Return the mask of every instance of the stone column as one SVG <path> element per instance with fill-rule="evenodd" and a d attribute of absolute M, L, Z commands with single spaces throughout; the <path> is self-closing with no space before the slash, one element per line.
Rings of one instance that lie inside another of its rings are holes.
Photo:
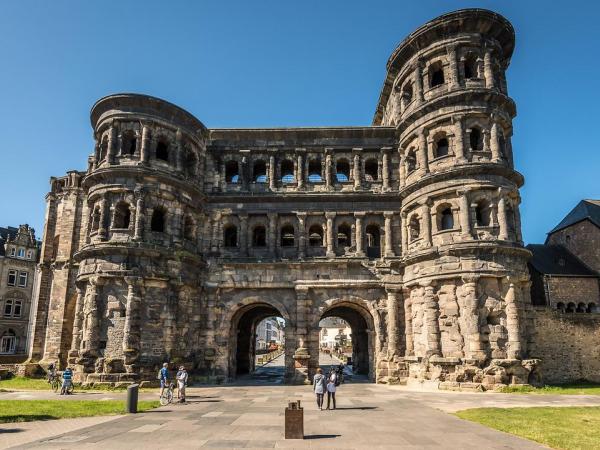
<path fill-rule="evenodd" d="M 272 191 L 276 189 L 276 160 L 274 155 L 270 155 L 269 160 L 269 169 L 268 167 L 269 172 L 268 173 L 269 187 Z"/>
<path fill-rule="evenodd" d="M 107 224 L 109 212 L 109 206 L 108 202 L 106 198 L 102 198 L 100 208 L 100 220 L 98 234 L 101 240 L 106 240 L 108 236 Z"/>
<path fill-rule="evenodd" d="M 83 317 L 84 295 L 84 291 L 82 287 L 76 284 L 75 288 L 76 290 L 76 301 L 74 317 L 71 349 L 69 353 L 69 363 L 74 365 L 76 359 L 79 355 L 79 351 L 81 346 L 82 334 Z"/>
<path fill-rule="evenodd" d="M 143 240 L 144 234 L 144 192 L 140 189 L 136 189 L 134 193 L 136 199 L 135 214 L 134 237 L 133 239 L 137 241 Z"/>
<path fill-rule="evenodd" d="M 296 176 L 297 186 L 300 190 L 304 188 L 305 181 L 304 176 L 304 154 L 303 156 L 304 149 L 297 149 L 298 153 L 297 155 L 297 159 Z"/>
<path fill-rule="evenodd" d="M 382 163 L 382 180 L 383 184 L 382 185 L 383 191 L 390 191 L 390 154 L 391 148 L 387 147 L 382 149 L 383 150 Z"/>
<path fill-rule="evenodd" d="M 401 189 L 405 186 L 406 182 L 406 159 L 404 153 L 405 149 L 399 149 L 400 156 L 399 171 L 399 185 Z"/>
<path fill-rule="evenodd" d="M 498 238 L 501 240 L 508 240 L 508 226 L 506 212 L 506 196 L 502 189 L 499 189 L 498 194 L 499 195 L 497 213 L 499 229 L 499 233 Z"/>
<path fill-rule="evenodd" d="M 449 79 L 450 89 L 455 89 L 459 87 L 459 76 L 457 56 L 457 45 L 450 45 L 448 48 L 448 56 L 449 62 L 450 74 Z"/>
<path fill-rule="evenodd" d="M 464 116 L 455 116 L 454 119 L 454 151 L 456 160 L 456 164 L 463 164 L 467 162 L 467 159 L 465 158 L 464 145 Z"/>
<path fill-rule="evenodd" d="M 464 238 L 471 237 L 471 226 L 469 210 L 470 210 L 469 203 L 468 195 L 468 191 L 458 191 L 459 199 L 459 221 L 461 229 L 461 236 Z"/>
<path fill-rule="evenodd" d="M 384 252 L 384 257 L 391 257 L 395 256 L 393 248 L 392 224 L 392 220 L 394 215 L 393 212 L 384 212 L 384 231 L 385 235 Z"/>
<path fill-rule="evenodd" d="M 239 214 L 240 230 L 239 238 L 240 246 L 240 251 L 242 256 L 248 256 L 248 214 Z"/>
<path fill-rule="evenodd" d="M 183 239 L 182 226 L 182 211 L 178 209 L 173 211 L 172 218 L 172 225 L 173 223 L 172 232 L 172 239 L 173 243 L 177 246 L 181 245 Z"/>
<path fill-rule="evenodd" d="M 513 209 L 516 235 L 517 239 L 516 239 L 518 243 L 522 244 L 523 242 L 522 238 L 521 221 L 520 208 L 519 206 L 521 202 L 521 198 L 517 196 L 517 197 L 513 204 Z"/>
<path fill-rule="evenodd" d="M 125 364 L 130 365 L 136 362 L 139 355 L 141 339 L 140 320 L 140 305 L 141 301 L 138 290 L 139 277 L 124 277 L 128 287 L 128 291 L 126 303 L 125 320 L 123 336 L 122 347 L 125 357 Z M 133 372 L 131 369 L 127 372 Z"/>
<path fill-rule="evenodd" d="M 425 243 L 427 247 L 432 247 L 432 239 L 431 216 L 430 206 L 431 206 L 430 200 L 428 200 L 422 205 L 423 227 L 423 238 Z"/>
<path fill-rule="evenodd" d="M 268 213 L 269 224 L 268 239 L 268 245 L 269 253 L 273 258 L 277 258 L 277 250 L 278 246 L 277 244 L 278 232 L 277 227 L 278 217 L 277 213 Z"/>
<path fill-rule="evenodd" d="M 505 301 L 506 325 L 508 337 L 507 356 L 508 359 L 520 359 L 522 355 L 520 325 L 519 306 L 517 297 L 515 291 L 515 286 L 512 277 L 507 277 L 506 280 L 508 287 L 505 297 Z"/>
<path fill-rule="evenodd" d="M 477 289 L 478 277 L 474 276 L 466 276 L 462 278 L 463 283 L 461 297 L 462 297 L 461 314 L 463 321 L 461 328 L 465 343 L 465 347 L 464 351 L 467 359 L 472 359 L 483 360 L 486 356 L 483 347 L 479 325 L 479 320 L 480 316 L 479 309 L 479 302 Z"/>
<path fill-rule="evenodd" d="M 364 257 L 365 255 L 363 237 L 363 219 L 365 216 L 365 212 L 354 212 L 355 220 L 355 234 L 356 252 L 356 256 L 360 257 Z"/>
<path fill-rule="evenodd" d="M 492 48 L 486 48 L 484 55 L 484 75 L 486 88 L 492 89 L 497 87 L 496 86 L 494 75 L 494 71 L 492 59 Z"/>
<path fill-rule="evenodd" d="M 308 288 L 301 286 L 296 286 L 296 325 L 297 347 L 293 357 L 295 364 L 295 372 L 293 381 L 297 384 L 310 384 L 311 371 L 310 362 L 311 356 L 308 349 L 309 331 L 309 320 L 310 302 L 308 296 Z"/>
<path fill-rule="evenodd" d="M 427 343 L 426 356 L 441 356 L 440 336 L 439 323 L 438 319 L 439 313 L 439 308 L 434 287 L 430 281 L 422 284 L 424 291 L 423 302 L 425 331 L 427 336 Z"/>
<path fill-rule="evenodd" d="M 361 159 L 360 152 L 359 154 L 360 149 L 354 149 L 353 162 L 353 173 L 354 189 L 358 191 L 361 187 Z"/>
<path fill-rule="evenodd" d="M 498 127 L 499 127 L 498 123 L 494 120 L 491 127 L 490 138 L 490 148 L 492 156 L 492 162 L 500 162 L 502 158 L 500 147 L 499 138 Z"/>
<path fill-rule="evenodd" d="M 424 99 L 423 80 L 422 76 L 422 72 L 423 62 L 420 60 L 418 60 L 415 69 L 414 73 L 415 83 L 415 93 L 414 91 L 416 106 L 417 106 L 423 103 Z"/>
<path fill-rule="evenodd" d="M 176 133 L 175 148 L 175 154 L 176 170 L 180 172 L 183 171 L 183 153 L 182 134 L 181 130 L 177 129 Z"/>
<path fill-rule="evenodd" d="M 401 237 L 402 241 L 401 246 L 402 244 L 401 252 L 404 256 L 408 254 L 408 231 L 407 214 L 404 210 L 401 213 Z"/>
<path fill-rule="evenodd" d="M 142 128 L 142 138 L 140 154 L 140 159 L 142 163 L 148 163 L 150 154 L 151 134 L 151 130 L 148 125 L 144 124 Z"/>
<path fill-rule="evenodd" d="M 326 212 L 325 215 L 326 219 L 327 237 L 327 243 L 326 256 L 329 258 L 335 258 L 334 241 L 334 220 L 337 214 L 333 212 Z"/>
<path fill-rule="evenodd" d="M 107 156 L 107 160 L 109 164 L 115 164 L 115 158 L 117 150 L 117 145 L 118 139 L 117 135 L 118 127 L 118 122 L 113 122 L 109 130 L 108 143 Z"/>
<path fill-rule="evenodd" d="M 428 158 L 428 152 L 427 137 L 428 133 L 425 128 L 420 128 L 418 136 L 419 147 L 417 157 L 418 161 L 419 169 L 422 175 L 429 173 Z"/>
<path fill-rule="evenodd" d="M 81 342 L 80 355 L 83 357 L 96 357 L 99 353 L 99 333 L 98 292 L 98 286 L 99 282 L 98 278 L 94 277 L 89 280 L 87 287 L 83 310 L 84 321 L 83 332 L 83 338 Z M 94 360 L 89 363 L 93 364 Z"/>
<path fill-rule="evenodd" d="M 398 351 L 399 349 L 399 320 L 398 322 L 399 311 L 398 298 L 400 293 L 397 289 L 387 290 L 387 324 L 388 346 L 388 357 L 390 360 L 396 356 L 400 356 Z"/>
<path fill-rule="evenodd" d="M 307 214 L 304 212 L 297 213 L 298 227 L 298 254 L 300 259 L 304 259 L 306 254 L 306 228 L 305 221 Z"/>
<path fill-rule="evenodd" d="M 221 212 L 215 212 L 213 218 L 212 234 L 211 247 L 211 252 L 216 254 L 219 250 L 220 232 L 219 234 L 221 222 Z"/>
<path fill-rule="evenodd" d="M 405 341 L 406 339 L 405 347 L 405 356 L 410 356 L 414 355 L 414 345 L 412 325 L 412 300 L 410 295 L 406 295 L 406 291 L 403 296 L 404 298 L 404 309 L 405 331 Z"/>

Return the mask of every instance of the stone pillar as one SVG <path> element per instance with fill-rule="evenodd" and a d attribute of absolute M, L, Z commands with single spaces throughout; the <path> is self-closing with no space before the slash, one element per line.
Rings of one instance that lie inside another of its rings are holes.
<path fill-rule="evenodd" d="M 422 175 L 429 173 L 428 158 L 428 152 L 427 137 L 428 133 L 425 128 L 420 128 L 418 136 L 419 147 L 417 157 L 418 161 L 419 169 Z"/>
<path fill-rule="evenodd" d="M 140 154 L 140 159 L 143 164 L 148 163 L 150 154 L 151 136 L 151 130 L 148 125 L 144 124 L 142 130 L 142 138 Z"/>
<path fill-rule="evenodd" d="M 106 240 L 108 236 L 107 224 L 109 212 L 109 206 L 108 202 L 106 198 L 102 198 L 100 208 L 100 221 L 99 225 L 98 234 L 101 240 Z"/>
<path fill-rule="evenodd" d="M 406 182 L 406 159 L 404 153 L 403 155 L 404 150 L 403 149 L 399 149 L 400 156 L 399 171 L 399 185 L 401 189 L 405 186 Z"/>
<path fill-rule="evenodd" d="M 183 153 L 182 134 L 181 130 L 177 129 L 176 133 L 175 152 L 175 156 L 176 170 L 180 172 L 183 171 Z"/>
<path fill-rule="evenodd" d="M 383 150 L 382 161 L 382 185 L 383 191 L 390 191 L 390 158 L 391 158 L 390 154 L 391 148 L 387 147 L 382 149 Z"/>
<path fill-rule="evenodd" d="M 415 69 L 414 73 L 415 83 L 415 97 L 416 107 L 423 103 L 424 99 L 423 80 L 422 76 L 422 72 L 423 62 L 420 60 L 418 60 Z"/>
<path fill-rule="evenodd" d="M 306 228 L 305 221 L 307 214 L 304 212 L 297 213 L 298 227 L 298 254 L 300 259 L 304 259 L 306 254 L 306 241 L 307 243 L 306 234 Z"/>
<path fill-rule="evenodd" d="M 355 233 L 356 255 L 358 257 L 364 257 L 365 255 L 363 237 L 364 232 L 363 227 L 363 219 L 365 216 L 365 212 L 354 212 L 355 220 Z"/>
<path fill-rule="evenodd" d="M 492 156 L 492 162 L 500 162 L 502 158 L 500 147 L 498 128 L 499 127 L 498 123 L 494 120 L 491 127 L 490 138 L 490 148 Z"/>
<path fill-rule="evenodd" d="M 505 194 L 502 189 L 499 189 L 499 196 L 497 213 L 499 229 L 499 233 L 498 238 L 501 240 L 508 240 L 508 226 L 506 212 L 506 198 Z"/>
<path fill-rule="evenodd" d="M 430 281 L 422 284 L 424 291 L 423 302 L 425 331 L 427 336 L 427 343 L 426 356 L 441 356 L 440 334 L 439 325 L 439 308 L 434 287 Z"/>
<path fill-rule="evenodd" d="M 395 256 L 393 248 L 392 222 L 392 220 L 394 215 L 393 212 L 384 212 L 384 232 L 385 236 L 384 249 L 384 257 L 391 257 Z"/>
<path fill-rule="evenodd" d="M 215 212 L 213 218 L 212 234 L 211 247 L 211 252 L 216 254 L 219 250 L 220 233 L 221 217 L 221 212 Z"/>
<path fill-rule="evenodd" d="M 327 150 L 325 160 L 325 167 L 324 171 L 325 179 L 325 183 L 327 190 L 331 190 L 332 188 L 332 157 L 331 150 Z"/>
<path fill-rule="evenodd" d="M 74 364 L 78 356 L 81 345 L 82 335 L 83 317 L 84 295 L 84 291 L 80 285 L 75 286 L 77 296 L 76 301 L 73 325 L 73 332 L 71 348 L 69 355 L 69 363 Z"/>
<path fill-rule="evenodd" d="M 178 209 L 175 209 L 172 215 L 172 241 L 176 246 L 180 246 L 183 239 L 182 226 L 182 211 Z"/>
<path fill-rule="evenodd" d="M 296 286 L 296 325 L 297 347 L 293 356 L 295 367 L 295 372 L 293 382 L 297 384 L 310 384 L 311 370 L 310 364 L 311 356 L 308 349 L 309 331 L 309 320 L 310 302 L 308 296 L 308 288 L 301 286 Z"/>
<path fill-rule="evenodd" d="M 360 149 L 354 149 L 353 162 L 353 173 L 354 189 L 358 191 L 361 187 L 361 176 L 362 172 L 361 167 L 361 157 L 359 153 Z"/>
<path fill-rule="evenodd" d="M 408 231 L 407 214 L 404 210 L 401 213 L 401 237 L 402 241 L 401 246 L 402 244 L 401 252 L 404 256 L 408 254 Z"/>
<path fill-rule="evenodd" d="M 134 193 L 136 199 L 135 214 L 134 237 L 133 239 L 137 241 L 143 240 L 144 236 L 144 192 L 140 189 L 136 189 Z"/>
<path fill-rule="evenodd" d="M 240 228 L 239 233 L 240 252 L 242 256 L 248 256 L 248 214 L 240 214 L 239 218 Z"/>
<path fill-rule="evenodd" d="M 450 89 L 455 89 L 459 87 L 459 76 L 457 56 L 457 45 L 450 45 L 448 48 L 448 55 L 450 74 L 449 78 Z"/>
<path fill-rule="evenodd" d="M 139 295 L 139 290 L 137 286 L 139 282 L 139 278 L 135 277 L 124 277 L 128 287 L 128 291 L 126 303 L 125 320 L 123 335 L 122 347 L 125 357 L 125 364 L 129 366 L 135 363 L 139 355 L 141 339 L 140 320 L 140 309 L 141 299 Z M 128 373 L 135 372 L 130 366 Z"/>
<path fill-rule="evenodd" d="M 277 226 L 278 218 L 277 213 L 268 213 L 269 224 L 268 237 L 268 245 L 269 253 L 273 258 L 277 258 L 277 250 L 278 246 L 277 243 L 278 233 Z"/>
<path fill-rule="evenodd" d="M 99 353 L 99 332 L 98 291 L 98 286 L 99 282 L 98 278 L 94 277 L 89 280 L 86 292 L 83 309 L 83 338 L 81 342 L 80 355 L 85 358 L 95 358 Z M 95 362 L 96 361 L 88 361 L 88 365 Z"/>
<path fill-rule="evenodd" d="M 467 162 L 467 159 L 465 158 L 464 145 L 464 116 L 455 116 L 454 119 L 454 151 L 456 160 L 456 164 L 463 164 Z"/>
<path fill-rule="evenodd" d="M 304 176 L 304 157 L 303 153 L 304 149 L 298 149 L 297 159 L 296 176 L 297 186 L 300 190 L 304 188 L 305 181 Z"/>
<path fill-rule="evenodd" d="M 505 297 L 505 301 L 506 325 L 508 337 L 507 354 L 507 359 L 520 359 L 522 355 L 520 326 L 519 307 L 517 296 L 515 292 L 515 285 L 511 277 L 507 277 L 506 279 L 508 287 Z"/>
<path fill-rule="evenodd" d="M 334 220 L 337 214 L 333 212 L 326 212 L 325 215 L 326 219 L 327 237 L 327 243 L 326 256 L 329 258 L 335 258 L 334 239 Z"/>
<path fill-rule="evenodd" d="M 492 48 L 486 48 L 484 55 L 484 75 L 486 88 L 492 89 L 496 88 L 492 58 Z"/>
<path fill-rule="evenodd" d="M 468 195 L 468 191 L 458 191 L 459 199 L 459 221 L 461 229 L 461 235 L 464 239 L 471 236 L 471 227 L 470 216 L 469 211 L 470 211 Z"/>
<path fill-rule="evenodd" d="M 387 290 L 387 321 L 388 353 L 388 357 L 390 360 L 399 355 L 399 311 L 398 298 L 401 292 L 393 288 L 393 290 Z"/>
<path fill-rule="evenodd" d="M 430 206 L 431 206 L 430 200 L 428 200 L 422 205 L 423 227 L 423 238 L 426 246 L 431 248 L 432 244 L 432 239 L 431 216 Z"/>
<path fill-rule="evenodd" d="M 516 235 L 517 239 L 516 239 L 518 243 L 523 244 L 522 236 L 521 223 L 520 207 L 519 206 L 521 201 L 520 197 L 517 197 L 513 204 L 513 209 Z"/>
<path fill-rule="evenodd" d="M 404 298 L 404 309 L 405 331 L 405 356 L 410 356 L 414 355 L 414 345 L 412 325 L 412 300 L 410 295 L 406 295 L 406 291 L 403 296 Z"/>
<path fill-rule="evenodd" d="M 465 343 L 464 351 L 466 358 L 471 359 L 484 360 L 486 356 L 483 347 L 479 324 L 480 315 L 479 310 L 479 301 L 477 289 L 478 277 L 474 276 L 466 276 L 462 278 L 463 283 L 461 297 L 462 297 L 461 314 L 463 321 L 461 328 Z"/>
<path fill-rule="evenodd" d="M 269 157 L 268 178 L 269 183 L 269 187 L 271 190 L 275 190 L 276 186 L 276 169 L 275 171 L 276 160 L 274 155 L 270 155 Z"/>
<path fill-rule="evenodd" d="M 107 160 L 109 164 L 115 164 L 115 158 L 117 150 L 117 143 L 118 139 L 117 135 L 118 127 L 118 122 L 113 122 L 109 130 L 108 143 L 107 156 Z"/>

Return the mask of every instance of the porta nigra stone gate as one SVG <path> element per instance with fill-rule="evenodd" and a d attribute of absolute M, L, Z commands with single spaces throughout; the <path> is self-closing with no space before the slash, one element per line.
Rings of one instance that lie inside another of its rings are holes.
<path fill-rule="evenodd" d="M 79 380 L 118 382 L 153 378 L 162 362 L 185 363 L 194 373 L 214 375 L 225 381 L 253 370 L 254 331 L 258 322 L 268 316 L 284 317 L 286 382 L 304 383 L 318 367 L 320 319 L 333 316 L 347 320 L 352 330 L 355 370 L 378 382 L 432 381 L 474 388 L 539 381 L 527 261 L 530 254 L 522 245 L 519 205 L 523 178 L 514 168 L 511 141 L 515 104 L 508 95 L 505 75 L 514 47 L 514 29 L 506 19 L 488 10 L 470 9 L 443 15 L 413 32 L 392 52 L 372 126 L 260 129 L 208 129 L 186 110 L 147 95 L 119 94 L 99 99 L 90 112 L 96 146 L 85 171 L 69 171 L 65 177 L 52 178 L 47 203 L 31 358 L 43 364 L 56 360 L 74 366 Z"/>

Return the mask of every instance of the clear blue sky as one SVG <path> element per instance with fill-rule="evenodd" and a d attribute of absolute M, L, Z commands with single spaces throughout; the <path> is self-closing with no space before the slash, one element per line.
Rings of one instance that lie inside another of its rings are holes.
<path fill-rule="evenodd" d="M 600 152 L 598 135 L 600 95 L 599 23 L 600 3 L 591 1 L 470 1 L 430 0 L 348 1 L 172 1 L 43 1 L 5 0 L 0 3 L 0 131 L 0 226 L 28 223 L 42 234 L 48 178 L 71 169 L 84 169 L 93 145 L 88 110 L 99 97 L 118 92 L 138 92 L 160 97 L 186 108 L 209 127 L 297 126 L 318 125 L 370 125 L 385 73 L 385 62 L 399 41 L 423 23 L 445 12 L 466 7 L 485 7 L 503 14 L 513 23 L 517 34 L 516 51 L 508 72 L 509 90 L 518 107 L 513 143 L 517 167 L 525 176 L 522 209 L 525 242 L 543 242 L 545 235 L 581 198 L 599 198 Z"/>

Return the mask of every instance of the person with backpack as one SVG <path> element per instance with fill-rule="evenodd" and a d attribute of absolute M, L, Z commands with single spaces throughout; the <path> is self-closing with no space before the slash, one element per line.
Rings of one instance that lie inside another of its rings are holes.
<path fill-rule="evenodd" d="M 313 379 L 314 391 L 316 395 L 317 399 L 317 405 L 320 411 L 322 410 L 324 393 L 326 384 L 326 379 L 322 372 L 322 369 L 318 368 L 316 374 Z"/>
<path fill-rule="evenodd" d="M 66 395 L 69 393 L 68 390 L 72 382 L 72 379 L 73 373 L 70 367 L 67 367 L 63 373 L 62 375 L 63 379 L 63 383 L 61 389 L 61 394 L 59 395 Z"/>
<path fill-rule="evenodd" d="M 185 395 L 186 387 L 188 379 L 188 374 L 184 366 L 180 366 L 179 370 L 176 377 L 178 385 L 178 396 L 180 404 L 185 402 Z"/>
<path fill-rule="evenodd" d="M 336 397 L 335 399 L 336 388 L 339 384 L 339 378 L 337 374 L 335 369 L 332 368 L 328 374 L 327 387 L 326 385 L 327 391 L 327 410 L 331 409 L 330 404 L 331 400 L 333 400 L 333 410 L 337 409 L 336 408 Z"/>
<path fill-rule="evenodd" d="M 159 398 L 162 398 L 165 387 L 168 386 L 168 380 L 169 376 L 168 369 L 168 363 L 164 362 L 166 363 L 163 363 L 163 367 L 159 370 L 157 377 L 157 378 L 160 382 L 160 393 Z"/>

